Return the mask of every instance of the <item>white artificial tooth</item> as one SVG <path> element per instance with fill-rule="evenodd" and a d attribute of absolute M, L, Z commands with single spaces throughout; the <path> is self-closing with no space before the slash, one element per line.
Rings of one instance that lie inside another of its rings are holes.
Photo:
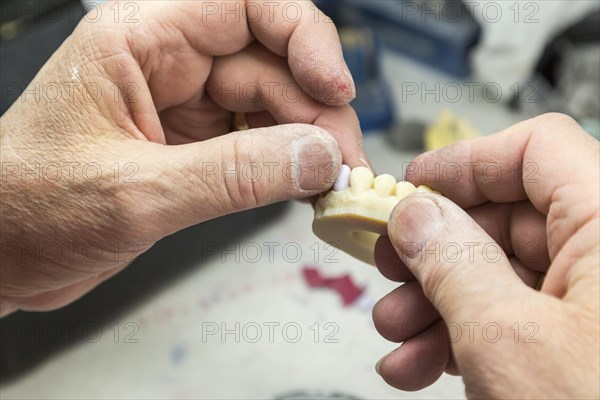
<path fill-rule="evenodd" d="M 374 187 L 377 194 L 382 197 L 386 197 L 394 195 L 396 187 L 396 180 L 393 176 L 388 174 L 380 175 L 374 178 Z"/>
<path fill-rule="evenodd" d="M 397 196 L 400 200 L 401 199 L 414 193 L 418 190 L 417 189 L 414 185 L 409 182 L 403 181 L 396 183 L 396 198 Z"/>
<path fill-rule="evenodd" d="M 419 193 L 432 193 L 432 189 L 425 185 L 421 185 L 417 187 L 416 192 Z"/>
<path fill-rule="evenodd" d="M 350 185 L 352 193 L 356 195 L 367 191 L 373 187 L 374 176 L 373 172 L 369 169 L 365 167 L 357 167 L 352 170 L 350 177 Z"/>
<path fill-rule="evenodd" d="M 350 186 L 350 177 L 351 171 L 350 167 L 346 165 L 342 165 L 340 171 L 339 175 L 336 181 L 333 186 L 333 190 L 336 191 L 342 191 L 346 189 Z"/>

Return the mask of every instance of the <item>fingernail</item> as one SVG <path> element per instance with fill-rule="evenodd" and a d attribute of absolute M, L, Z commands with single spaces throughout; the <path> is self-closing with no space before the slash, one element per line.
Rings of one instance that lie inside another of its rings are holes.
<path fill-rule="evenodd" d="M 319 134 L 314 134 L 301 137 L 294 141 L 293 146 L 294 162 L 299 168 L 297 179 L 299 189 L 308 191 L 325 190 L 331 187 L 337 177 L 334 172 L 339 169 L 340 159 L 339 150 L 335 141 L 332 137 Z"/>
<path fill-rule="evenodd" d="M 442 214 L 438 205 L 431 200 L 423 196 L 412 196 L 407 198 L 399 204 L 393 214 L 390 226 L 390 236 L 396 250 L 402 253 L 412 259 L 417 257 L 425 246 L 443 226 L 443 221 Z"/>
<path fill-rule="evenodd" d="M 386 354 L 385 356 L 381 357 L 377 362 L 375 366 L 375 371 L 376 369 L 377 374 L 381 376 L 381 372 L 380 371 L 381 365 L 387 356 Z"/>

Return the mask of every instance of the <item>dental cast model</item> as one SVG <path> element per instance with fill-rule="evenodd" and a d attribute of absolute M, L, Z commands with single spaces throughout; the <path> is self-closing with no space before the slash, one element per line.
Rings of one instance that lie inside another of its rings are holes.
<path fill-rule="evenodd" d="M 397 182 L 393 176 L 385 174 L 375 177 L 372 171 L 365 167 L 359 167 L 352 170 L 347 166 L 343 164 L 338 178 L 334 185 L 333 190 L 320 197 L 315 206 L 315 214 L 313 224 L 313 232 L 321 239 L 327 243 L 371 265 L 375 265 L 374 256 L 374 250 L 375 244 L 380 235 L 387 235 L 387 224 L 391 213 L 400 200 L 411 194 L 419 192 L 427 192 L 440 193 L 423 185 L 416 187 L 408 182 Z"/>

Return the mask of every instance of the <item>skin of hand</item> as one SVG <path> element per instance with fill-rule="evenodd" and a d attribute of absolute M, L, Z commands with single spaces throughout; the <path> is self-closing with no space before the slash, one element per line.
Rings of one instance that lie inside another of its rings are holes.
<path fill-rule="evenodd" d="M 382 274 L 393 281 L 407 282 L 376 303 L 373 312 L 375 326 L 386 339 L 403 344 L 378 362 L 376 369 L 387 383 L 402 390 L 418 390 L 435 382 L 443 372 L 462 375 L 469 398 L 599 398 L 600 250 L 599 198 L 600 194 L 600 145 L 570 118 L 559 114 L 548 114 L 518 124 L 498 134 L 460 143 L 419 156 L 407 169 L 406 176 L 413 184 L 425 184 L 442 192 L 445 197 L 428 194 L 413 195 L 400 202 L 394 211 L 389 224 L 389 238 L 380 238 L 376 247 L 377 265 Z M 547 274 L 540 291 L 534 290 L 542 272 Z"/>
<path fill-rule="evenodd" d="M 49 310 L 67 304 L 118 272 L 161 238 L 188 226 L 230 213 L 285 200 L 310 197 L 331 187 L 342 162 L 357 166 L 366 162 L 358 119 L 348 103 L 355 97 L 354 83 L 346 65 L 334 24 L 309 2 L 292 2 L 299 13 L 292 21 L 285 10 L 289 2 L 255 2 L 235 1 L 136 2 L 135 14 L 121 12 L 122 21 L 115 21 L 111 3 L 85 18 L 35 77 L 32 83 L 1 119 L 2 193 L 1 224 L 2 256 L 0 296 L 1 316 L 16 310 Z M 231 134 L 232 112 L 245 112 L 251 130 Z"/>

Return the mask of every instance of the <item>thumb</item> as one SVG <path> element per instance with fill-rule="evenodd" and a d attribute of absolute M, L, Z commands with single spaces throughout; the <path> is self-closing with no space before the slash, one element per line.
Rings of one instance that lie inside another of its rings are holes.
<path fill-rule="evenodd" d="M 517 276 L 502 249 L 468 214 L 449 200 L 441 196 L 424 193 L 410 196 L 399 203 L 392 214 L 388 228 L 391 241 L 402 260 L 420 283 L 425 294 L 446 321 L 461 322 L 478 315 L 481 311 L 510 297 L 527 288 Z"/>
<path fill-rule="evenodd" d="M 136 189 L 142 188 L 141 213 L 137 220 L 151 221 L 156 225 L 160 238 L 188 226 L 220 216 L 281 201 L 312 196 L 330 188 L 336 179 L 341 162 L 341 156 L 337 143 L 329 133 L 313 125 L 291 124 L 232 133 L 201 142 L 178 146 L 163 146 L 147 143 L 154 147 L 153 151 L 145 151 L 141 157 Z"/>

